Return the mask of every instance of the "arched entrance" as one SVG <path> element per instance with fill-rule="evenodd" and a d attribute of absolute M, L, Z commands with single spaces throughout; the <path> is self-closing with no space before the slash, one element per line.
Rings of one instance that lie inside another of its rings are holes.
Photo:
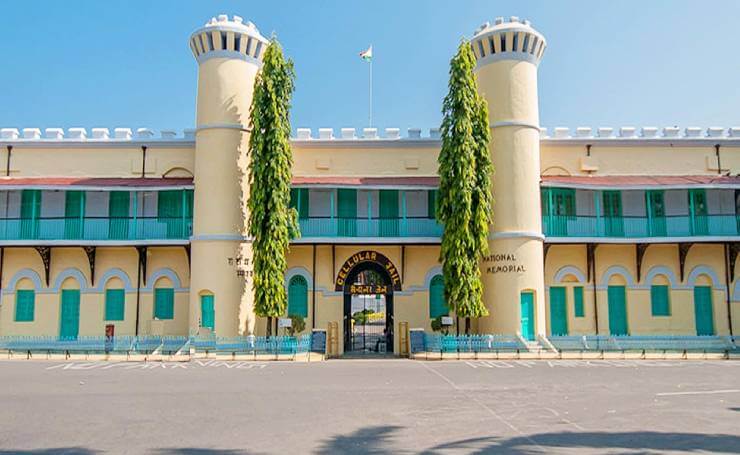
<path fill-rule="evenodd" d="M 362 251 L 350 257 L 341 268 L 337 276 L 335 291 L 342 291 L 344 295 L 344 352 L 354 354 L 393 354 L 394 342 L 393 292 L 401 290 L 400 277 L 396 268 L 388 258 L 376 251 Z"/>

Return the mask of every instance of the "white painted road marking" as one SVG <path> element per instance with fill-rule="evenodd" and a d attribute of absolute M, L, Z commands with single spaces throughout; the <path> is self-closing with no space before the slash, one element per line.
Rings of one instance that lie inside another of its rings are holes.
<path fill-rule="evenodd" d="M 672 392 L 657 393 L 656 396 L 669 396 L 692 395 L 700 395 L 721 394 L 736 393 L 740 393 L 740 389 L 726 389 L 724 390 L 719 390 L 697 391 Z"/>
<path fill-rule="evenodd" d="M 190 362 L 117 362 L 113 363 L 103 362 L 73 362 L 61 363 L 49 366 L 44 369 L 49 370 L 93 370 L 91 369 L 104 370 L 116 369 L 133 370 L 180 369 L 218 368 L 223 369 L 256 370 L 267 368 L 267 363 L 256 363 L 248 361 L 220 361 L 214 360 L 202 361 L 201 360 Z"/>

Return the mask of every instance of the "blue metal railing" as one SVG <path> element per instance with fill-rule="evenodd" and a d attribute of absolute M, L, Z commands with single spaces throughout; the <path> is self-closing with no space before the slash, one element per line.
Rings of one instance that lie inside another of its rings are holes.
<path fill-rule="evenodd" d="M 546 215 L 542 217 L 544 235 L 551 237 L 610 237 L 627 238 L 728 236 L 740 236 L 740 217 L 733 214 L 723 215 L 687 215 L 650 218 L 646 216 L 632 217 L 628 216 L 620 217 L 609 217 Z"/>
<path fill-rule="evenodd" d="M 196 352 L 208 352 L 232 354 L 247 354 L 251 355 L 268 354 L 291 354 L 306 353 L 309 351 L 311 343 L 311 335 L 306 334 L 296 337 L 287 336 L 259 337 L 255 336 L 223 337 L 195 337 L 191 339 L 191 343 L 195 348 Z"/>
<path fill-rule="evenodd" d="M 188 239 L 192 232 L 192 218 L 176 217 L 137 217 L 121 218 L 99 217 L 71 218 L 60 217 L 31 219 L 15 218 L 6 218 L 0 219 L 0 240 L 10 241 L 23 240 L 85 240 L 92 241 L 113 240 Z"/>
<path fill-rule="evenodd" d="M 514 335 L 494 335 L 490 334 L 484 335 L 451 335 L 431 334 L 425 333 L 424 338 L 424 344 L 423 348 L 424 352 L 437 352 L 442 353 L 461 352 L 468 353 L 491 352 L 527 350 L 526 346 L 522 344 L 519 338 Z"/>
<path fill-rule="evenodd" d="M 589 335 L 585 336 L 551 336 L 547 338 L 558 351 L 635 351 L 658 352 L 666 351 L 677 352 L 729 352 L 738 350 L 738 346 L 734 344 L 730 337 L 722 336 L 674 336 L 670 335 L 662 336 L 604 336 Z"/>

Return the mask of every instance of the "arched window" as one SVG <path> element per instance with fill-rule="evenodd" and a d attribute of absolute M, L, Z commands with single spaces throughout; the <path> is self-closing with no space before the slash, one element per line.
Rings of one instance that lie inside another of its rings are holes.
<path fill-rule="evenodd" d="M 439 316 L 445 316 L 450 313 L 445 300 L 444 287 L 444 280 L 442 275 L 435 275 L 430 282 L 429 293 L 429 314 L 432 319 L 436 318 Z"/>
<path fill-rule="evenodd" d="M 308 316 L 308 285 L 306 279 L 300 275 L 296 275 L 290 279 L 288 290 L 288 315 L 299 315 L 304 317 L 304 318 Z"/>

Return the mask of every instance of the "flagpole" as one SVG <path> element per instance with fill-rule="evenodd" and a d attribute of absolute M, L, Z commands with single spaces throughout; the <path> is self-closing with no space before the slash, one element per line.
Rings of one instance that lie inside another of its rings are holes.
<path fill-rule="evenodd" d="M 372 57 L 371 56 L 369 63 L 369 125 L 367 126 L 372 127 L 372 61 Z M 372 45 L 370 47 L 372 50 Z"/>

